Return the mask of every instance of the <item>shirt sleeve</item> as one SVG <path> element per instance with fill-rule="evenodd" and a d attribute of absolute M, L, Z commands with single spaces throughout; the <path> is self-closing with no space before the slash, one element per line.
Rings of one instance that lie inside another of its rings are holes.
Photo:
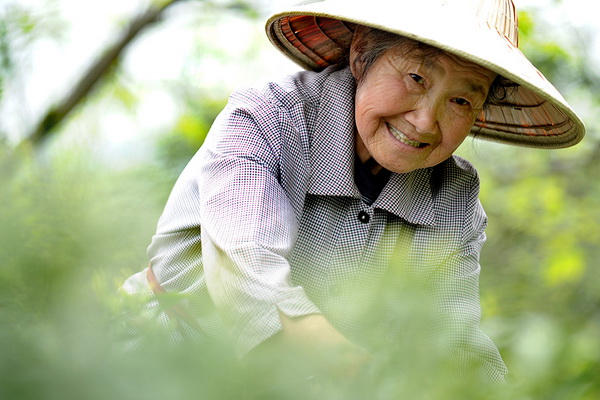
<path fill-rule="evenodd" d="M 199 174 L 202 244 L 206 284 L 211 297 L 236 345 L 238 353 L 242 355 L 280 330 L 279 311 L 291 317 L 319 313 L 318 308 L 310 301 L 302 288 L 293 286 L 290 277 L 290 266 L 287 259 L 297 236 L 298 226 L 297 218 L 288 195 L 279 182 L 283 110 L 256 96 L 245 95 L 242 102 L 233 99 L 215 123 L 204 146 Z"/>
<path fill-rule="evenodd" d="M 494 381 L 502 381 L 508 372 L 497 348 L 491 340 L 480 328 L 481 312 L 479 288 L 480 265 L 479 258 L 481 250 L 486 238 L 485 231 L 487 224 L 487 218 L 478 198 L 479 187 L 478 180 L 474 180 L 477 184 L 472 186 L 470 191 L 462 231 L 463 235 L 460 247 L 444 260 L 443 265 L 439 267 L 433 279 L 436 307 L 443 322 L 443 338 L 453 360 L 457 362 L 461 373 L 475 374 L 484 379 Z"/>

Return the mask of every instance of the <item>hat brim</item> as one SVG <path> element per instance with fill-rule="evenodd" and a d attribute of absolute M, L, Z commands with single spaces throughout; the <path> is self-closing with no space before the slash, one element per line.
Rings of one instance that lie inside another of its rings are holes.
<path fill-rule="evenodd" d="M 460 15 L 449 15 L 453 10 L 435 13 L 427 9 L 428 2 L 413 1 L 404 3 L 401 12 L 383 12 L 377 7 L 354 7 L 336 3 L 321 2 L 294 7 L 272 15 L 266 23 L 266 32 L 273 45 L 302 67 L 311 70 L 319 70 L 335 62 L 335 47 L 348 46 L 351 35 L 340 33 L 339 38 L 321 33 L 317 21 L 321 18 L 343 21 L 347 27 L 359 24 L 387 31 L 419 41 L 451 53 L 489 69 L 517 84 L 506 101 L 488 106 L 477 119 L 471 133 L 477 137 L 503 143 L 538 148 L 563 148 L 572 146 L 581 141 L 585 134 L 585 126 L 558 91 L 508 39 L 489 27 L 481 27 L 482 21 Z M 289 23 L 290 18 L 308 16 L 301 23 L 315 26 L 304 26 L 311 36 L 303 40 L 298 31 L 284 32 L 282 22 Z M 327 59 L 328 47 L 333 48 L 333 59 Z M 297 39 L 293 45 L 287 37 L 291 34 Z M 427 15 L 426 23 L 414 15 Z"/>

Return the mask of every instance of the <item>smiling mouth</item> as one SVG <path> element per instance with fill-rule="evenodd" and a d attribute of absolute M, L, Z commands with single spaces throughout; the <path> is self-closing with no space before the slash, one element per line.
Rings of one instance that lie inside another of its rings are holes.
<path fill-rule="evenodd" d="M 396 139 L 405 144 L 412 147 L 417 148 L 421 148 L 425 147 L 429 144 L 427 143 L 423 143 L 413 140 L 409 138 L 397 129 L 388 123 L 386 123 L 390 131 Z"/>

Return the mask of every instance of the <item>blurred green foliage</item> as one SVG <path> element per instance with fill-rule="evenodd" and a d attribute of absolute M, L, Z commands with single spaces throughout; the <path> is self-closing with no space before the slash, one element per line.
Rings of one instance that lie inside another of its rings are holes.
<path fill-rule="evenodd" d="M 488 241 L 482 255 L 481 295 L 484 312 L 483 330 L 497 342 L 511 372 L 508 383 L 501 386 L 458 382 L 449 375 L 445 365 L 430 358 L 418 341 L 398 354 L 382 351 L 360 379 L 343 383 L 310 382 L 294 379 L 292 365 L 277 365 L 281 374 L 276 381 L 264 382 L 263 369 L 240 366 L 224 348 L 186 343 L 178 347 L 153 346 L 141 352 L 121 353 L 118 348 L 121 331 L 118 316 L 125 305 L 116 290 L 126 277 L 146 266 L 145 250 L 175 177 L 202 142 L 211 123 L 228 96 L 200 92 L 181 84 L 176 94 L 183 106 L 169 133 L 159 136 L 154 159 L 111 169 L 84 141 L 15 153 L 4 144 L 0 149 L 0 354 L 0 399 L 237 399 L 338 399 L 519 399 L 593 400 L 600 398 L 600 276 L 596 269 L 600 254 L 599 160 L 600 152 L 597 117 L 585 114 L 589 132 L 585 141 L 574 149 L 545 151 L 505 147 L 475 141 L 466 143 L 460 152 L 476 165 L 482 180 L 481 199 L 489 215 Z M 546 34 L 530 13 L 521 14 L 522 43 L 541 70 L 568 92 L 579 95 L 593 107 L 600 101 L 597 76 L 591 74 L 585 52 L 562 47 Z M 0 85 L 10 74 L 16 50 L 8 45 L 7 37 L 37 23 L 18 14 L 0 14 Z M 135 93 L 117 85 L 97 95 L 111 98 L 127 109 L 135 108 Z"/>
<path fill-rule="evenodd" d="M 157 156 L 173 173 L 178 174 L 183 168 L 202 144 L 211 126 L 214 119 L 226 104 L 226 98 L 213 99 L 208 95 L 203 97 L 196 94 L 193 96 L 186 96 L 186 105 L 185 109 L 189 111 L 180 115 L 173 127 L 171 132 L 164 135 L 158 140 L 157 149 Z"/>

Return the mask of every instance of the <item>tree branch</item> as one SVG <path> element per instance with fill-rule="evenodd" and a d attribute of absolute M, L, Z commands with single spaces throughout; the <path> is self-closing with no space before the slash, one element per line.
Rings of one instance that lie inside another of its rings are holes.
<path fill-rule="evenodd" d="M 165 0 L 161 1 L 153 1 L 151 6 L 143 13 L 131 21 L 118 40 L 112 45 L 108 47 L 96 61 L 82 76 L 69 93 L 57 104 L 49 108 L 40 121 L 18 146 L 27 145 L 38 146 L 41 142 L 53 133 L 56 129 L 76 107 L 87 96 L 103 77 L 105 77 L 111 66 L 116 64 L 127 45 L 134 40 L 143 29 L 158 21 L 166 9 L 181 0 Z"/>

